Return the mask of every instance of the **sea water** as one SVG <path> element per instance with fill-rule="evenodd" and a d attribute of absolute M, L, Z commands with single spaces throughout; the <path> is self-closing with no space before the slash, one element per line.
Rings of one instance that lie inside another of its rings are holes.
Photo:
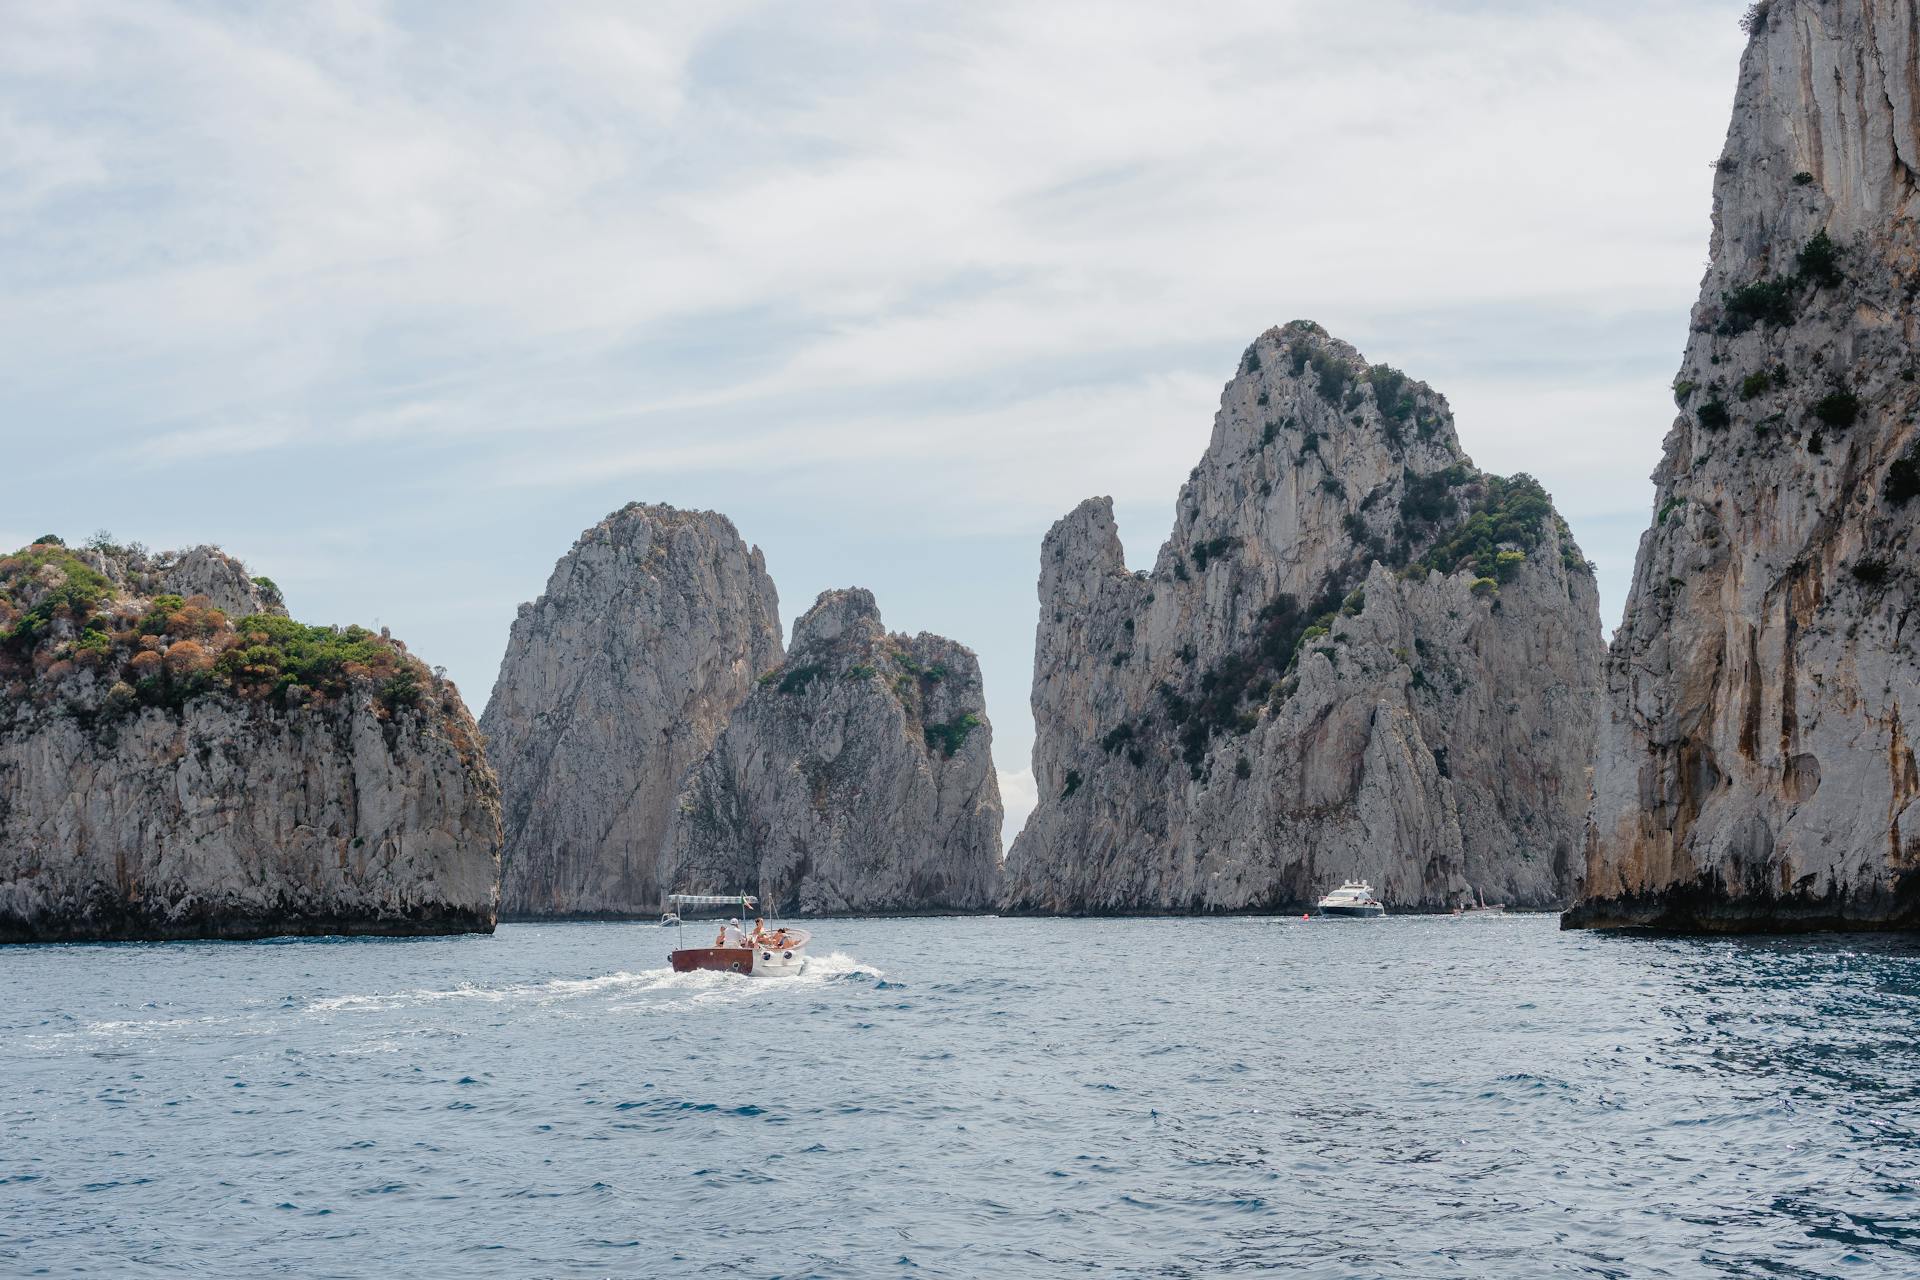
<path fill-rule="evenodd" d="M 667 971 L 674 931 L 647 924 L 509 925 L 492 937 L 0 949 L 0 1274 L 70 1276 L 1203 1276 L 1263 1272 L 1305 1277 L 1920 1276 L 1920 955 L 1911 939 L 1660 940 L 1559 932 L 1550 916 L 1503 918 L 817 921 L 809 972 L 783 981 Z"/>

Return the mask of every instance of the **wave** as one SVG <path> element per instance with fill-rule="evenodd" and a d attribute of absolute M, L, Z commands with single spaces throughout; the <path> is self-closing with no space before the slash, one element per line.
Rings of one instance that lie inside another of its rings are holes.
<path fill-rule="evenodd" d="M 803 972 L 787 978 L 761 979 L 714 972 L 675 973 L 668 967 L 576 978 L 558 978 L 493 986 L 465 983 L 449 988 L 423 988 L 381 993 L 353 993 L 317 998 L 304 1005 L 307 1012 L 320 1014 L 386 1011 L 452 1001 L 548 1004 L 606 995 L 628 996 L 659 992 L 682 994 L 703 1002 L 708 998 L 742 998 L 793 987 L 815 987 L 839 982 L 878 983 L 884 981 L 884 972 L 840 951 L 810 958 Z"/>

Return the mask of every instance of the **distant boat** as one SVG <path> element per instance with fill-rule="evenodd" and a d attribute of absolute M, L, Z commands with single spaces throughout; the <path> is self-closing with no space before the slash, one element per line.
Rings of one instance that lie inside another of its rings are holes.
<path fill-rule="evenodd" d="M 1458 906 L 1454 908 L 1453 914 L 1461 916 L 1504 914 L 1505 904 L 1489 904 L 1485 902 L 1484 895 L 1475 891 L 1474 895 Z"/>
<path fill-rule="evenodd" d="M 668 900 L 671 907 L 740 907 L 741 918 L 720 924 L 712 946 L 677 947 L 668 955 L 673 972 L 714 971 L 761 977 L 795 976 L 804 970 L 807 959 L 805 949 L 810 941 L 809 931 L 757 921 L 751 927 L 742 924 L 758 903 L 753 895 L 706 895 L 672 894 Z"/>
<path fill-rule="evenodd" d="M 1384 905 L 1376 899 L 1368 882 L 1348 880 L 1318 901 L 1317 908 L 1323 916 L 1355 918 L 1378 918 L 1387 914 Z"/>
<path fill-rule="evenodd" d="M 681 919 L 677 912 L 672 910 L 668 910 L 662 914 L 660 922 L 661 926 L 671 926 L 681 924 Z"/>

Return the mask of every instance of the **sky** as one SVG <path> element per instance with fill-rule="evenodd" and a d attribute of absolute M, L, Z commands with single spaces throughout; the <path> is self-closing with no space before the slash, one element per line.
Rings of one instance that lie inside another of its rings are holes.
<path fill-rule="evenodd" d="M 870 586 L 891 629 L 948 634 L 980 653 L 1011 838 L 1033 803 L 1029 701 L 1040 538 L 1083 497 L 1112 494 L 1130 563 L 1151 564 L 1241 350 L 1266 327 L 1306 317 L 1448 396 L 1463 446 L 1483 469 L 1540 476 L 1598 570 L 1605 626 L 1621 613 L 1710 232 L 1710 167 L 1725 135 L 1741 44 L 1738 0 L 1373 0 L 697 3 L 167 3 L 161 0 L 0 1 L 0 545 L 104 531 L 157 548 L 215 542 L 278 582 L 301 620 L 386 625 L 484 706 L 514 617 L 582 530 L 633 499 L 724 511 L 765 554 L 788 622 L 831 586 Z"/>

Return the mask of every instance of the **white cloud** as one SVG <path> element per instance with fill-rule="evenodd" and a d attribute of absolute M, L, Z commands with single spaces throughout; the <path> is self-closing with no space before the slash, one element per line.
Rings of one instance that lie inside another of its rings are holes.
<path fill-rule="evenodd" d="M 214 457 L 229 458 L 239 455 L 274 450 L 297 439 L 301 432 L 292 421 L 222 424 L 159 432 L 139 444 L 135 452 L 139 457 L 153 462 L 186 463 Z"/>

